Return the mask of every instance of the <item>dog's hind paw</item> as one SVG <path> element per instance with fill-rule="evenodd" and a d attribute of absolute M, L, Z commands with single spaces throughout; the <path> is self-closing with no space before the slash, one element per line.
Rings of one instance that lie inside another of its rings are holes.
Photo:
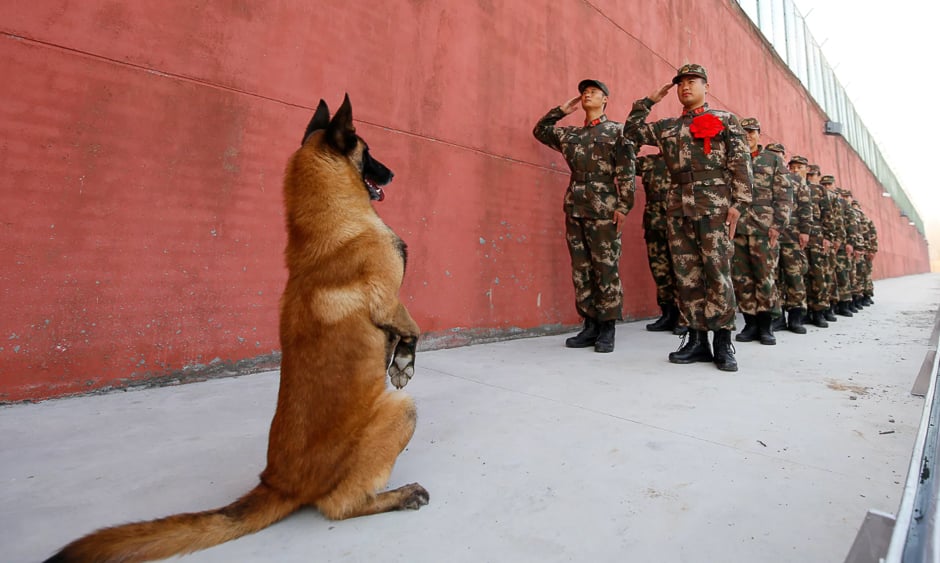
<path fill-rule="evenodd" d="M 392 384 L 398 389 L 403 388 L 410 380 L 414 374 L 414 365 L 409 361 L 405 361 L 403 366 L 398 364 L 404 359 L 402 358 L 397 358 L 389 365 L 388 373 Z"/>
<path fill-rule="evenodd" d="M 429 493 L 419 483 L 413 483 L 399 488 L 398 491 L 402 492 L 403 496 L 400 505 L 400 509 L 416 510 L 429 503 Z"/>

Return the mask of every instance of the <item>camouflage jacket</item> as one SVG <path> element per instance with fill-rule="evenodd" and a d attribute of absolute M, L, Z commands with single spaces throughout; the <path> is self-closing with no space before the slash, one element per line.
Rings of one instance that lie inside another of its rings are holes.
<path fill-rule="evenodd" d="M 786 176 L 789 172 L 780 154 L 759 148 L 756 156 L 752 155 L 753 183 L 752 203 L 739 222 L 736 232 L 746 235 L 756 235 L 767 236 L 769 229 L 773 228 L 782 233 L 785 227 L 789 224 L 793 202 L 788 180 Z"/>
<path fill-rule="evenodd" d="M 734 206 L 743 217 L 752 199 L 753 177 L 748 145 L 737 117 L 729 112 L 709 109 L 707 105 L 675 118 L 668 118 L 649 123 L 645 122 L 653 103 L 648 97 L 635 102 L 622 132 L 635 146 L 649 145 L 659 147 L 671 176 L 673 189 L 669 190 L 666 205 L 668 215 L 700 218 L 710 215 L 721 215 L 727 213 L 729 206 Z M 694 119 L 709 115 L 719 119 L 722 129 L 708 140 L 709 152 L 705 151 L 706 139 L 694 137 L 690 128 Z"/>
<path fill-rule="evenodd" d="M 632 144 L 624 141 L 622 135 L 622 124 L 609 120 L 603 115 L 594 123 L 581 127 L 572 126 L 556 127 L 556 123 L 566 115 L 557 106 L 540 119 L 534 129 L 533 134 L 540 142 L 562 153 L 571 171 L 571 176 L 564 201 L 564 210 L 569 216 L 593 219 L 611 219 L 615 211 L 627 214 L 634 205 L 635 179 L 635 156 Z"/>
<path fill-rule="evenodd" d="M 869 230 L 868 251 L 871 253 L 876 253 L 878 250 L 878 242 L 877 231 L 874 222 L 869 218 L 867 218 L 869 225 Z"/>
<path fill-rule="evenodd" d="M 646 199 L 643 221 L 644 230 L 666 231 L 666 195 L 670 188 L 671 180 L 664 160 L 660 154 L 653 154 L 637 157 L 636 161 L 637 175 L 641 177 Z"/>
<path fill-rule="evenodd" d="M 870 222 L 862 210 L 854 205 L 850 206 L 856 217 L 858 231 L 855 244 L 853 244 L 855 250 L 867 252 L 870 238 L 869 228 Z"/>
<path fill-rule="evenodd" d="M 785 244 L 799 244 L 799 234 L 811 234 L 812 228 L 812 216 L 813 212 L 810 188 L 803 177 L 796 174 L 787 173 L 787 177 L 791 186 L 791 191 L 794 202 L 793 212 L 789 224 L 781 234 L 780 241 Z"/>
<path fill-rule="evenodd" d="M 831 242 L 840 245 L 844 244 L 846 236 L 845 232 L 844 213 L 844 204 L 842 198 L 832 190 L 826 189 L 826 195 L 829 204 L 828 225 L 824 224 L 824 231 Z"/>
<path fill-rule="evenodd" d="M 842 203 L 844 216 L 844 221 L 846 237 L 844 244 L 849 244 L 855 247 L 859 242 L 859 229 L 858 218 L 855 211 L 852 207 L 849 201 L 841 197 L 839 197 Z"/>
<path fill-rule="evenodd" d="M 810 199 L 812 214 L 812 221 L 810 234 L 812 238 L 830 238 L 824 228 L 824 226 L 829 219 L 828 216 L 830 212 L 829 204 L 829 200 L 826 189 L 820 184 L 809 184 Z"/>

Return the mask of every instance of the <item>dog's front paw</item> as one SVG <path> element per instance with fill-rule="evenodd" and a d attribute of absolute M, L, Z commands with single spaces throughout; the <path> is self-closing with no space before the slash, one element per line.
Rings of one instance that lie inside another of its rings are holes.
<path fill-rule="evenodd" d="M 397 489 L 404 494 L 400 505 L 400 509 L 416 510 L 429 503 L 429 493 L 419 483 L 413 483 Z"/>
<path fill-rule="evenodd" d="M 410 380 L 414 374 L 413 358 L 396 356 L 390 365 L 388 371 L 391 383 L 398 389 L 403 388 Z"/>

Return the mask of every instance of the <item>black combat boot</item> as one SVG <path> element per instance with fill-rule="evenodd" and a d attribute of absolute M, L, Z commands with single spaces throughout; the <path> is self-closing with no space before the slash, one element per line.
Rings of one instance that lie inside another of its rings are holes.
<path fill-rule="evenodd" d="M 836 302 L 832 302 L 829 308 L 823 310 L 824 319 L 829 322 L 837 322 L 837 317 L 835 316 L 836 310 Z"/>
<path fill-rule="evenodd" d="M 848 307 L 849 301 L 840 301 L 836 309 L 836 314 L 840 316 L 849 317 L 853 317 L 853 314 Z"/>
<path fill-rule="evenodd" d="M 864 305 L 868 306 L 872 306 L 874 303 L 871 295 L 865 295 L 863 298 Z"/>
<path fill-rule="evenodd" d="M 728 328 L 715 331 L 714 344 L 714 361 L 719 370 L 733 372 L 738 370 L 738 366 L 734 354 L 735 351 L 731 339 L 731 332 Z"/>
<path fill-rule="evenodd" d="M 687 334 L 689 330 L 687 326 L 682 326 L 677 324 L 673 331 L 672 330 L 673 335 L 679 336 L 683 336 Z"/>
<path fill-rule="evenodd" d="M 599 332 L 594 346 L 595 352 L 602 353 L 609 353 L 614 350 L 615 336 L 615 320 L 609 320 L 607 321 L 600 321 L 599 326 Z"/>
<path fill-rule="evenodd" d="M 758 335 L 761 345 L 776 345 L 776 339 L 774 335 L 772 326 L 774 322 L 771 311 L 764 311 L 757 314 Z M 716 349 L 716 359 L 718 355 Z M 731 372 L 735 370 L 727 370 Z M 785 322 L 783 327 L 786 327 Z"/>
<path fill-rule="evenodd" d="M 856 306 L 854 296 L 853 298 L 847 301 L 846 300 L 846 305 L 849 311 L 853 313 L 858 313 L 861 309 Z"/>
<path fill-rule="evenodd" d="M 707 331 L 689 330 L 687 336 L 683 338 L 684 344 L 676 351 L 669 354 L 668 358 L 671 363 L 682 364 L 687 364 L 697 362 L 709 362 L 713 360 L 712 353 L 709 346 Z"/>
<path fill-rule="evenodd" d="M 859 311 L 863 309 L 865 305 L 864 303 L 861 295 L 856 295 L 854 296 L 853 297 L 853 303 L 854 305 Z"/>
<path fill-rule="evenodd" d="M 784 310 L 783 312 L 782 310 L 780 316 L 775 319 L 772 316 L 772 312 L 768 312 L 771 316 L 771 327 L 773 331 L 782 331 L 787 329 L 787 323 Z"/>
<path fill-rule="evenodd" d="M 816 311 L 811 311 L 810 316 L 811 314 L 810 321 L 814 326 L 821 328 L 828 328 L 828 323 L 824 315 L 824 310 L 818 310 Z"/>
<path fill-rule="evenodd" d="M 807 330 L 803 325 L 803 318 L 804 310 L 801 308 L 791 308 L 788 312 L 788 330 L 797 334 L 806 334 Z"/>
<path fill-rule="evenodd" d="M 598 338 L 599 328 L 597 321 L 589 317 L 585 317 L 583 330 L 573 337 L 568 338 L 565 343 L 566 347 L 573 348 L 583 348 L 593 346 Z"/>
<path fill-rule="evenodd" d="M 745 313 L 744 312 L 745 325 L 743 329 L 735 336 L 735 340 L 741 342 L 751 342 L 758 338 L 758 323 L 757 316 Z"/>
<path fill-rule="evenodd" d="M 664 303 L 660 305 L 663 314 L 653 323 L 646 325 L 646 330 L 656 332 L 662 332 L 673 331 L 678 320 L 678 309 L 676 305 Z"/>

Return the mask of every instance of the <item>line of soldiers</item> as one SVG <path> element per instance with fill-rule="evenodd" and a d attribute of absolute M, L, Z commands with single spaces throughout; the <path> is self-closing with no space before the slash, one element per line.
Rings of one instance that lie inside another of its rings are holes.
<path fill-rule="evenodd" d="M 610 353 L 614 348 L 615 321 L 622 319 L 622 289 L 618 272 L 621 249 L 621 226 L 634 203 L 635 177 L 641 176 L 647 197 L 643 223 L 649 259 L 663 315 L 647 329 L 686 333 L 680 348 L 668 356 L 671 363 L 713 362 L 722 371 L 738 371 L 732 339 L 737 307 L 745 314 L 745 326 L 735 340 L 775 344 L 774 327 L 804 334 L 803 318 L 819 327 L 872 303 L 871 264 L 878 246 L 874 226 L 848 191 L 835 188 L 833 176 L 823 176 L 805 157 L 795 156 L 785 165 L 782 145 L 759 146 L 760 126 L 756 119 L 740 120 L 732 113 L 707 107 L 708 77 L 703 66 L 689 63 L 678 69 L 672 81 L 634 103 L 624 125 L 608 119 L 605 113 L 610 89 L 600 81 L 587 78 L 578 84 L 579 95 L 552 109 L 536 123 L 533 134 L 541 143 L 562 153 L 572 173 L 565 196 L 566 231 L 577 310 L 584 323 L 583 330 L 566 341 L 566 346 Z M 650 111 L 674 86 L 683 111 L 679 116 L 648 122 Z M 585 112 L 584 126 L 557 127 L 556 123 L 580 106 Z M 637 148 L 645 145 L 658 147 L 658 154 L 636 158 Z"/>
<path fill-rule="evenodd" d="M 758 341 L 766 345 L 776 344 L 773 330 L 787 330 L 799 334 L 806 334 L 805 322 L 824 329 L 839 316 L 850 317 L 862 308 L 873 304 L 872 262 L 878 250 L 877 230 L 849 189 L 838 188 L 832 175 L 821 176 L 820 167 L 803 156 L 795 155 L 785 162 L 785 148 L 777 142 L 764 147 L 759 144 L 760 125 L 756 117 L 740 120 L 751 147 L 753 186 L 751 206 L 738 224 L 734 239 L 735 251 L 732 263 L 732 279 L 737 305 L 744 316 L 745 326 L 734 338 L 740 342 Z M 687 330 L 676 305 L 676 281 L 667 244 L 665 194 L 673 187 L 661 153 L 637 157 L 637 171 L 646 194 L 643 223 L 649 263 L 662 315 L 646 329 L 684 334 Z"/>

